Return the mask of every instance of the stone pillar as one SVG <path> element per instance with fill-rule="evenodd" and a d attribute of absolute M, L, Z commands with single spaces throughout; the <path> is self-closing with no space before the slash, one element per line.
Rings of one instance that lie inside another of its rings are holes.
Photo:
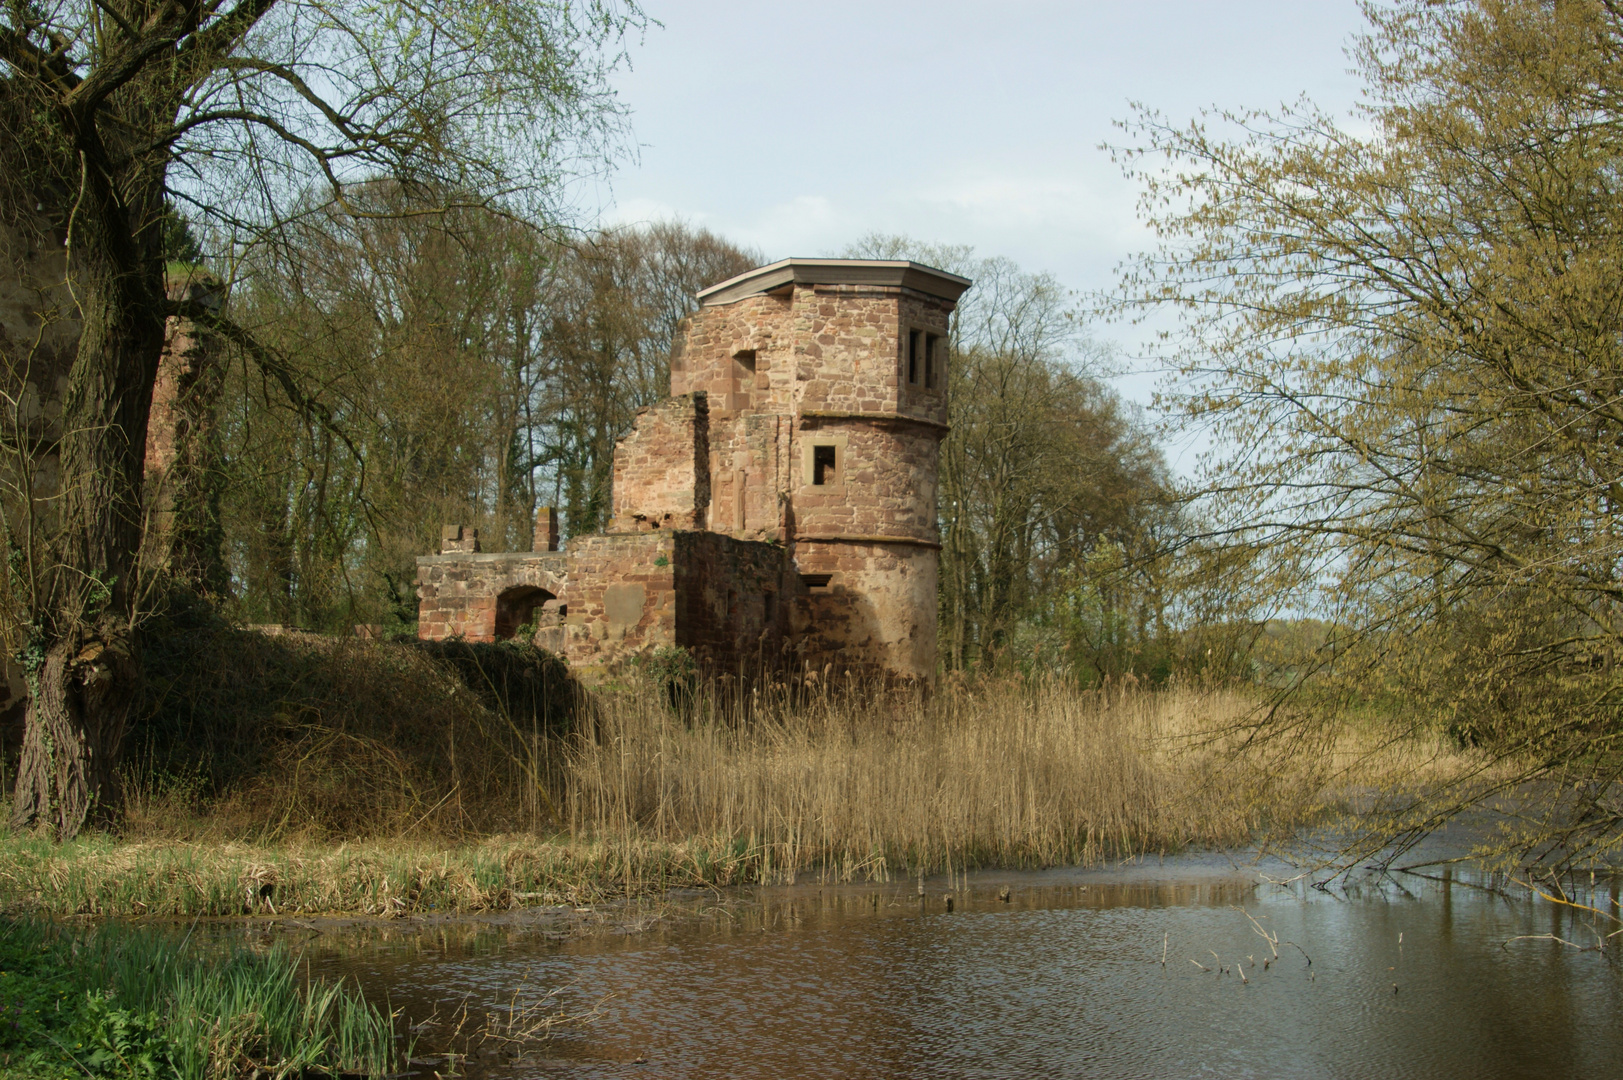
<path fill-rule="evenodd" d="M 560 534 L 558 513 L 555 508 L 548 506 L 538 508 L 535 519 L 532 546 L 532 552 L 555 551 L 559 549 Z"/>
<path fill-rule="evenodd" d="M 479 530 L 458 524 L 447 524 L 442 527 L 441 554 L 458 553 L 480 553 Z"/>
<path fill-rule="evenodd" d="M 216 338 L 189 319 L 169 318 L 152 398 L 145 457 L 144 497 L 149 513 L 149 527 L 144 541 L 143 562 L 204 593 L 221 593 L 228 587 L 222 549 L 217 462 L 219 454 L 216 408 L 225 378 Z M 217 311 L 223 300 L 218 282 L 199 270 L 171 271 L 166 287 L 170 300 L 188 300 Z"/>

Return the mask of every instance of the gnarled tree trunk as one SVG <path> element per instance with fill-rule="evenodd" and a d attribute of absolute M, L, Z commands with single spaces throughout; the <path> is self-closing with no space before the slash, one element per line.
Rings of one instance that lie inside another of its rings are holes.
<path fill-rule="evenodd" d="M 150 402 L 164 331 L 162 246 L 151 224 L 162 219 L 161 177 L 126 175 L 116 188 L 108 171 L 82 156 L 80 186 L 67 228 L 70 274 L 80 320 L 80 339 L 62 399 L 58 515 L 47 562 L 31 584 L 33 618 L 26 650 L 31 695 L 12 808 L 13 829 L 44 828 L 62 840 L 73 837 L 88 823 L 111 814 L 119 800 L 116 760 L 139 682 L 135 640 L 139 591 L 133 576 L 142 533 L 141 486 Z"/>
<path fill-rule="evenodd" d="M 85 635 L 58 641 L 48 649 L 43 663 L 30 680 L 33 685 L 14 799 L 13 827 L 45 826 L 62 839 L 72 838 L 87 824 L 103 818 L 117 806 L 119 790 L 116 770 L 119 746 L 124 735 L 137 675 L 128 635 L 109 623 Z"/>

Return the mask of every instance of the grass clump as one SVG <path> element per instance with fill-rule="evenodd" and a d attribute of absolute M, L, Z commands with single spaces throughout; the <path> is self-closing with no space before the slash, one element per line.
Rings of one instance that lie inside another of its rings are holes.
<path fill-rule="evenodd" d="M 88 929 L 23 918 L 0 919 L 0 1073 L 10 1076 L 48 1078 L 100 1077 L 211 1080 L 253 1076 L 386 1075 L 399 1060 L 391 1017 L 365 1001 L 357 990 L 300 978 L 297 961 L 283 946 L 259 953 L 235 947 L 193 945 L 189 937 L 177 945 L 174 936 L 110 923 Z"/>
<path fill-rule="evenodd" d="M 136 916 L 351 913 L 386 916 L 487 911 L 542 904 L 579 905 L 672 887 L 781 882 L 810 872 L 837 881 L 992 866 L 1042 867 L 1201 847 L 1241 846 L 1321 820 L 1373 783 L 1413 775 L 1414 745 L 1370 745 L 1354 731 L 1327 745 L 1244 742 L 1255 699 L 1242 690 L 1083 688 L 1057 681 L 1013 680 L 941 687 L 932 695 L 867 687 L 761 686 L 747 694 L 685 690 L 674 705 L 667 688 L 648 680 L 597 694 L 580 713 L 575 731 L 553 736 L 540 780 L 521 767 L 507 783 L 533 786 L 551 813 L 537 829 L 514 793 L 489 780 L 515 829 L 479 834 L 466 817 L 437 818 L 417 828 L 398 805 L 377 818 L 355 813 L 336 836 L 327 801 L 301 819 L 298 801 L 284 803 L 283 825 L 267 829 L 230 790 L 184 814 L 133 813 L 122 834 L 87 835 L 63 846 L 29 836 L 0 837 L 0 912 L 63 915 Z M 323 758 L 342 732 L 321 741 L 291 774 L 274 758 L 249 786 L 301 788 L 300 772 L 339 777 L 353 749 Z M 409 804 L 444 805 L 461 791 L 454 778 L 416 789 Z M 501 750 L 465 729 L 461 751 L 494 760 Z M 385 743 L 378 755 L 405 753 Z"/>
<path fill-rule="evenodd" d="M 419 914 L 479 912 L 534 905 L 583 905 L 620 896 L 683 886 L 722 886 L 764 880 L 772 853 L 722 836 L 667 842 L 645 837 L 576 840 L 566 836 L 506 835 L 464 843 L 400 842 L 248 844 L 151 840 L 131 844 L 106 835 L 85 835 L 64 845 L 32 837 L 0 838 L 0 912 L 123 917 L 355 913 L 391 917 Z"/>
<path fill-rule="evenodd" d="M 1059 678 L 947 679 L 931 693 L 832 677 L 700 682 L 666 656 L 584 695 L 555 657 L 515 644 L 381 642 L 242 630 L 203 608 L 176 606 L 157 621 L 144 654 L 148 689 L 130 739 L 123 815 L 115 831 L 61 844 L 0 832 L 0 913 L 112 916 L 471 912 L 539 904 L 578 904 L 670 887 L 789 881 L 809 872 L 840 881 L 992 866 L 1042 867 L 1201 847 L 1238 847 L 1372 804 L 1374 790 L 1415 791 L 1472 764 L 1436 741 L 1389 737 L 1375 719 L 1330 733 L 1323 725 L 1298 725 L 1299 737 L 1249 741 L 1260 701 L 1256 687 L 1081 687 Z"/>

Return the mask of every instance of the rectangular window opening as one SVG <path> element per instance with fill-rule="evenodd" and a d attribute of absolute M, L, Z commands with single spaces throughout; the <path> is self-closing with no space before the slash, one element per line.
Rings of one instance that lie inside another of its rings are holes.
<path fill-rule="evenodd" d="M 925 343 L 924 376 L 924 382 L 926 389 L 935 389 L 938 381 L 940 345 L 940 337 L 932 334 L 926 336 Z"/>
<path fill-rule="evenodd" d="M 814 445 L 813 450 L 813 485 L 821 486 L 837 482 L 837 454 L 836 447 L 832 445 Z"/>
<path fill-rule="evenodd" d="M 921 333 L 916 330 L 909 330 L 908 337 L 906 358 L 907 364 L 907 383 L 915 386 L 919 380 L 920 341 Z"/>
<path fill-rule="evenodd" d="M 832 579 L 832 573 L 804 573 L 799 576 L 803 584 L 809 589 L 822 589 L 828 587 Z"/>
<path fill-rule="evenodd" d="M 763 592 L 763 602 L 764 622 L 769 625 L 775 621 L 776 611 L 776 599 L 775 592 L 768 590 Z"/>

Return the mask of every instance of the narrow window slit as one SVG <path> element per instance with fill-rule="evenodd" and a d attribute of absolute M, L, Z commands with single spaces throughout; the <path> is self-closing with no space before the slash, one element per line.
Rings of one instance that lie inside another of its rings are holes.
<path fill-rule="evenodd" d="M 837 482 L 837 464 L 836 447 L 831 445 L 818 445 L 813 447 L 813 485 L 820 486 Z"/>

